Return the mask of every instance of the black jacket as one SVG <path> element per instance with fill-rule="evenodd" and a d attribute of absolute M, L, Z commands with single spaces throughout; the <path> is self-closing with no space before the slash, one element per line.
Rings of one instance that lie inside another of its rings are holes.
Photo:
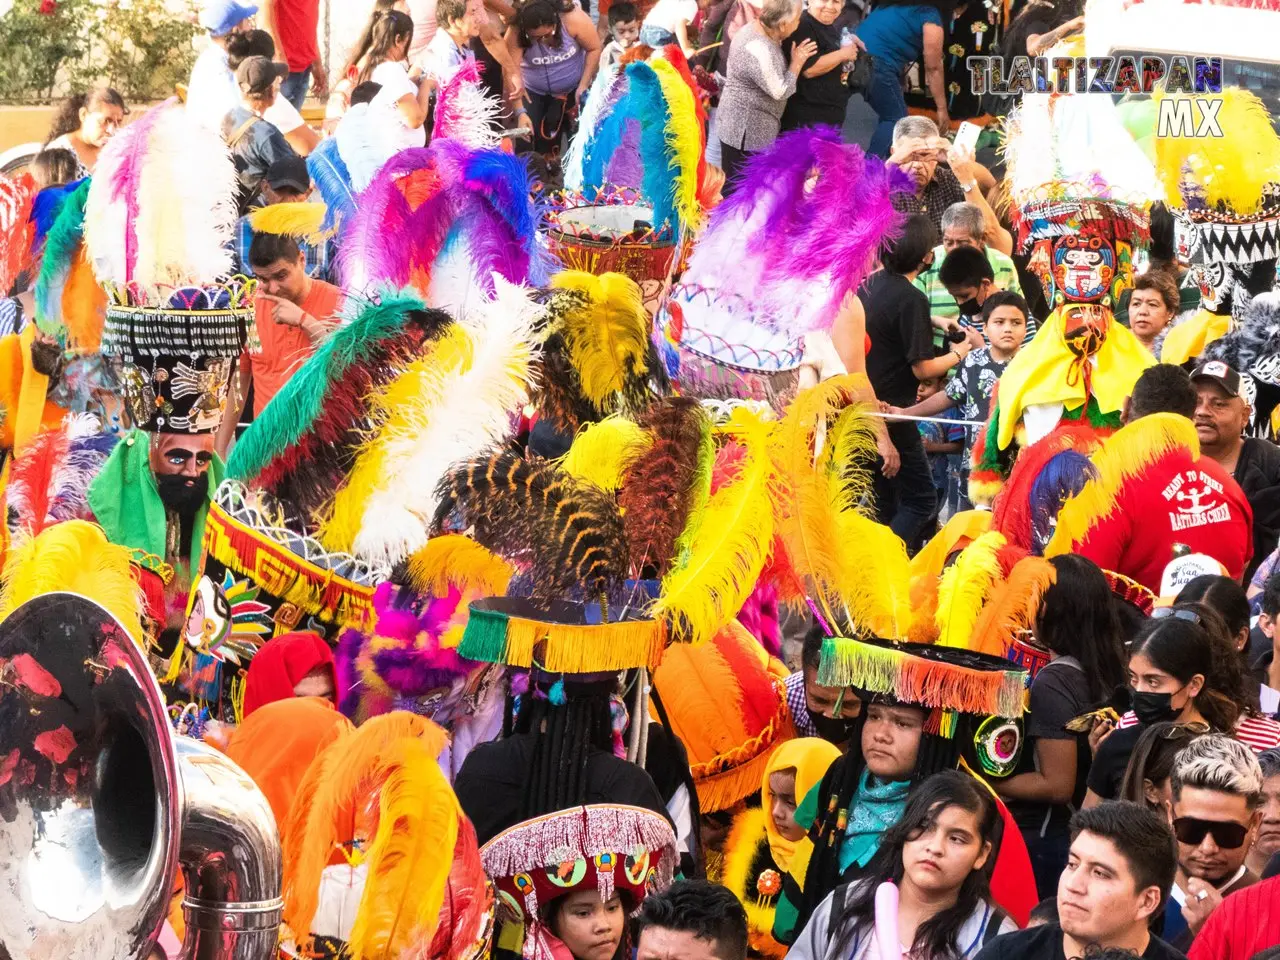
<path fill-rule="evenodd" d="M 1280 533 L 1280 447 L 1268 440 L 1257 438 L 1246 438 L 1235 468 L 1233 476 L 1244 492 L 1253 512 L 1253 557 L 1246 571 L 1246 583 L 1260 563 L 1276 549 Z"/>

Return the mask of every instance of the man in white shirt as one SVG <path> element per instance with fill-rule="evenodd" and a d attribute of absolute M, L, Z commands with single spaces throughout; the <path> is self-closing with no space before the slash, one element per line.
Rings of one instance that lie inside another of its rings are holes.
<path fill-rule="evenodd" d="M 196 60 L 191 75 L 186 98 L 188 112 L 213 128 L 217 128 L 228 111 L 239 102 L 239 95 L 232 71 L 228 64 L 227 46 L 233 38 L 252 29 L 258 7 L 239 3 L 235 0 L 207 0 L 201 13 L 201 23 L 208 30 L 210 42 Z"/>

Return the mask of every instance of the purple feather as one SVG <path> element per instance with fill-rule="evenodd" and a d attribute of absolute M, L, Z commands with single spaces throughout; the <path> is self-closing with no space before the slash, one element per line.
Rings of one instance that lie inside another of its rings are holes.
<path fill-rule="evenodd" d="M 637 186 L 643 182 L 644 169 L 640 153 L 640 125 L 636 119 L 629 117 L 623 121 L 624 127 L 622 137 L 609 162 L 605 178 L 609 183 Z"/>
<path fill-rule="evenodd" d="M 347 628 L 340 636 L 334 657 L 338 703 L 340 711 L 349 718 L 353 719 L 357 718 L 360 702 L 360 685 L 357 661 L 366 637 L 356 629 Z"/>

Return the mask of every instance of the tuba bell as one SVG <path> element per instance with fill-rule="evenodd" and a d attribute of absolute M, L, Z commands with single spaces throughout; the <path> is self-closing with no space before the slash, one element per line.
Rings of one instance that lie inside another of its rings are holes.
<path fill-rule="evenodd" d="M 23 604 L 0 624 L 0 958 L 18 960 L 147 960 L 166 916 L 179 867 L 185 880 L 183 960 L 268 960 L 276 950 L 281 912 L 282 860 L 272 809 L 252 781 L 229 759 L 202 743 L 173 736 L 162 695 L 142 652 L 121 625 L 101 606 L 75 593 L 49 593 Z"/>

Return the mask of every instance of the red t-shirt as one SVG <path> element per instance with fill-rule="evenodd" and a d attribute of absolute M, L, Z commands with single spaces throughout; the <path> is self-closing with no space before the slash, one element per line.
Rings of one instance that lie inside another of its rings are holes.
<path fill-rule="evenodd" d="M 1132 578 L 1158 594 L 1165 566 L 1173 559 L 1174 544 L 1185 544 L 1192 552 L 1207 554 L 1225 565 L 1233 578 L 1240 579 L 1252 554 L 1252 512 L 1245 495 L 1233 478 L 1215 461 L 1206 457 L 1193 457 L 1191 451 L 1179 446 L 1127 481 L 1117 491 L 1115 509 L 1090 529 L 1074 550 L 1099 566 Z"/>
<path fill-rule="evenodd" d="M 1280 945 L 1280 876 L 1254 884 L 1228 896 L 1218 908 L 1212 912 L 1188 951 L 1188 960 L 1248 960 L 1265 949 Z"/>
<path fill-rule="evenodd" d="M 297 327 L 277 323 L 273 318 L 269 300 L 257 300 L 255 307 L 255 320 L 259 339 L 262 345 L 261 351 L 244 355 L 249 362 L 254 389 L 254 413 L 256 418 L 288 379 L 314 352 L 315 346 L 305 332 Z M 338 310 L 342 297 L 341 289 L 323 281 L 312 279 L 309 293 L 300 306 L 305 312 L 322 321 L 333 319 Z"/>
<path fill-rule="evenodd" d="M 291 72 L 301 72 L 313 64 L 319 57 L 317 34 L 318 28 L 319 0 L 274 0 L 276 29 L 284 51 L 276 51 L 287 63 Z"/>

